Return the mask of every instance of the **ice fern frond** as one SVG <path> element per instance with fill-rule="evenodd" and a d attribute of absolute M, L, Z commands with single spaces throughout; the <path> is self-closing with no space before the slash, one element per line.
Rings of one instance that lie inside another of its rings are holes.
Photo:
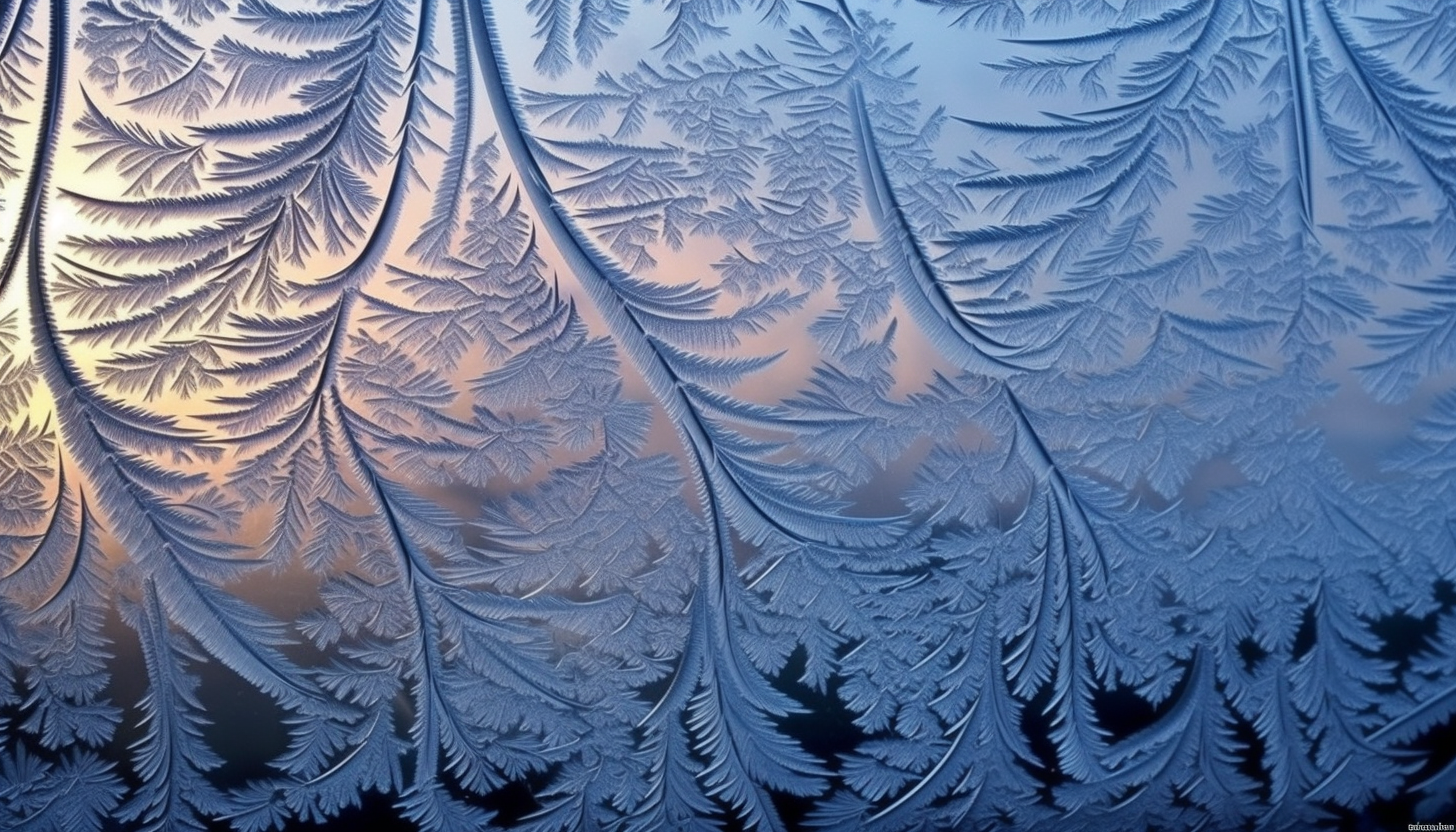
<path fill-rule="evenodd" d="M 199 175 L 205 163 L 202 145 L 183 141 L 173 136 L 153 133 L 134 124 L 119 123 L 106 117 L 87 97 L 88 113 L 76 123 L 78 128 L 93 139 L 77 148 L 95 157 L 87 169 L 112 166 L 129 181 L 126 196 L 146 196 L 150 194 L 177 194 L 195 191 L 200 188 Z"/>

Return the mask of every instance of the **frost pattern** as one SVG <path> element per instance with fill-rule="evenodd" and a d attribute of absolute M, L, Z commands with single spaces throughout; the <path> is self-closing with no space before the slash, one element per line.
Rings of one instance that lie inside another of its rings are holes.
<path fill-rule="evenodd" d="M 662 829 L 1300 828 L 1401 809 L 1432 818 L 1453 805 L 1456 697 L 1456 61 L 1456 13 L 1439 4 L 1337 0 L 929 0 L 897 6 L 769 0 L 533 0 L 518 7 L 481 0 L 18 0 L 0 10 L 0 789 L 0 827 L 19 830 L 268 830 L 349 822 L 367 799 L 417 828 Z M 1402 421 L 1378 461 L 1351 453 L 1330 415 L 1347 406 Z M 939 82 L 916 65 L 948 45 L 976 83 Z"/>

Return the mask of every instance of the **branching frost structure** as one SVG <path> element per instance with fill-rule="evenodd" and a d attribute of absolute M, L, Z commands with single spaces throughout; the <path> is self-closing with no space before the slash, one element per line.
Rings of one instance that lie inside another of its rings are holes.
<path fill-rule="evenodd" d="M 0 823 L 9 830 L 276 828 L 344 822 L 368 798 L 419 828 L 670 829 L 1295 828 L 1406 806 L 1433 818 L 1451 805 L 1456 760 L 1438 748 L 1456 713 L 1455 399 L 1448 389 L 1456 357 L 1456 15 L 1440 7 L 1347 0 L 929 0 L 892 8 L 824 0 L 533 0 L 518 7 L 482 0 L 74 0 L 19 0 L 0 9 Z M 1329 414 L 1347 405 L 1399 416 L 1400 436 L 1355 453 Z M 949 42 L 1000 91 L 939 82 L 919 61 Z M 275 733 L 253 745 L 227 732 L 246 707 Z"/>

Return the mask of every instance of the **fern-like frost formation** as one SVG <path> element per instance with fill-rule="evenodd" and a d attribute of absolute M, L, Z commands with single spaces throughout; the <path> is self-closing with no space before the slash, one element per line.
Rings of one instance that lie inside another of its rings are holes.
<path fill-rule="evenodd" d="M 386 811 L 405 828 L 568 830 L 1366 829 L 1449 817 L 1456 799 L 1456 10 L 1400 0 L 794 0 L 308 0 L 14 0 L 0 17 L 0 829 L 36 831 L 349 828 Z"/>

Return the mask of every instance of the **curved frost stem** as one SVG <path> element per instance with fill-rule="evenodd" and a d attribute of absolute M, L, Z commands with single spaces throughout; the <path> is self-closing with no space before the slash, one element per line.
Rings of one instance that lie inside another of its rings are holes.
<path fill-rule="evenodd" d="M 1330 3 L 1318 1 L 1315 5 L 1334 32 L 1332 40 L 1346 58 L 1357 84 L 1390 132 L 1404 143 L 1427 175 L 1442 190 L 1449 209 L 1456 211 L 1456 166 L 1449 155 L 1443 158 L 1436 155 L 1439 150 L 1448 148 L 1448 139 L 1438 128 L 1456 126 L 1456 107 L 1437 102 L 1423 101 L 1419 96 L 1426 91 L 1397 74 L 1389 62 L 1356 41 L 1348 23 Z"/>
<path fill-rule="evenodd" d="M 868 203 L 872 217 L 882 234 L 894 240 L 902 256 L 902 268 L 895 271 L 907 279 L 900 292 L 919 324 L 935 338 L 935 343 L 967 369 L 997 375 L 1033 369 L 1044 369 L 1046 365 L 1031 366 L 1015 360 L 1026 351 L 986 335 L 968 324 L 941 282 L 936 277 L 919 239 L 909 225 L 884 168 L 860 83 L 855 81 L 850 84 L 852 129 L 861 155 L 861 167 L 867 182 Z M 953 338 L 935 337 L 939 332 L 948 332 Z"/>
<path fill-rule="evenodd" d="M 1315 225 L 1313 187 L 1312 131 L 1316 122 L 1314 93 L 1306 64 L 1308 45 L 1308 28 L 1305 18 L 1304 0 L 1285 0 L 1285 27 L 1286 62 L 1289 69 L 1291 96 L 1290 105 L 1294 128 L 1294 142 L 1302 223 L 1305 230 L 1312 235 Z"/>
<path fill-rule="evenodd" d="M 96 391 L 81 378 L 77 367 L 59 344 L 55 318 L 43 283 L 45 239 L 43 195 L 52 177 L 58 123 L 63 103 L 68 56 L 67 3 L 53 4 L 47 52 L 48 59 L 44 122 L 47 151 L 40 156 L 13 246 L 26 249 L 26 275 L 37 361 L 41 376 L 56 401 L 59 438 L 86 473 L 116 536 L 160 587 L 162 601 L 170 616 L 224 663 L 287 708 L 307 713 L 326 713 L 333 710 L 320 693 L 300 681 L 296 668 L 272 646 L 271 624 L 250 607 L 225 595 L 191 572 L 200 565 L 228 561 L 198 548 L 203 543 L 158 520 L 156 498 L 140 480 L 135 458 L 107 437 L 97 422 L 108 418 L 99 408 Z M 183 435 L 168 423 L 131 426 L 165 444 Z"/>
<path fill-rule="evenodd" d="M 30 3 L 22 1 L 10 4 L 0 12 L 0 32 L 4 33 L 0 40 L 0 56 L 6 56 L 13 47 L 23 28 L 21 22 L 24 16 L 34 6 Z"/>
<path fill-rule="evenodd" d="M 434 107 L 423 90 L 425 53 L 429 50 L 438 7 L 435 0 L 421 0 L 414 28 L 414 40 L 409 50 L 408 73 L 405 85 L 405 112 L 398 132 L 399 144 L 393 153 L 394 162 L 379 214 L 362 245 L 343 267 L 311 284 L 298 289 L 299 296 L 306 299 L 332 289 L 337 291 L 330 305 L 311 315 L 326 317 L 328 322 L 302 342 L 316 345 L 315 357 L 308 360 L 306 366 L 317 367 L 316 375 L 304 397 L 291 405 L 285 415 L 252 430 L 233 434 L 234 440 L 250 444 L 272 440 L 268 454 L 290 446 L 302 438 L 307 427 L 321 417 L 321 405 L 326 392 L 335 383 L 339 361 L 347 343 L 346 336 L 361 295 L 361 284 L 379 270 L 404 216 L 411 179 L 417 179 L 416 154 L 430 143 L 422 135 L 427 114 Z M 268 406 L 270 396 L 259 400 L 244 397 L 227 401 L 231 404 L 243 404 L 239 411 Z M 247 424 L 249 420 L 232 415 L 228 418 Z M 284 395 L 293 388 L 283 385 L 278 392 Z M 248 339 L 239 339 L 239 346 L 248 346 Z"/>
<path fill-rule="evenodd" d="M 966 369 L 988 377 L 1014 419 L 1011 453 L 1019 454 L 1038 467 L 1047 484 L 1041 599 L 1034 620 L 1011 644 L 1006 671 L 1019 678 L 1018 693 L 1030 697 L 1036 688 L 1049 684 L 1053 693 L 1045 711 L 1054 717 L 1052 733 L 1063 771 L 1081 782 L 1104 776 L 1100 738 L 1088 726 L 1090 699 L 1085 667 L 1088 656 L 1081 635 L 1084 601 L 1106 595 L 1110 566 L 1087 508 L 1040 435 L 1007 376 L 1047 366 L 1033 367 L 1015 361 L 1021 351 L 984 335 L 967 323 L 937 278 L 890 182 L 860 81 L 852 78 L 848 84 L 849 119 L 859 152 L 869 211 L 881 238 L 893 240 L 901 260 L 894 272 L 901 277 L 900 294 L 932 341 Z M 922 780 L 872 817 L 878 821 L 915 802 L 928 783 Z M 1033 656 L 1049 648 L 1058 656 L 1048 678 L 1028 666 Z M 932 768 L 937 773 L 947 765 L 959 747 L 968 713 L 950 744 Z M 1095 564 L 1074 563 L 1075 538 L 1084 535 Z M 841 4 L 840 15 L 852 29 L 855 21 Z"/>
<path fill-rule="evenodd" d="M 495 32 L 486 18 L 485 0 L 469 1 L 470 35 L 505 148 L 520 174 L 521 186 L 551 239 L 653 393 L 675 425 L 683 444 L 696 449 L 703 486 L 719 489 L 728 500 L 725 508 L 750 539 L 757 543 L 772 534 L 805 544 L 845 545 L 855 537 L 887 530 L 892 537 L 901 532 L 902 518 L 852 518 L 786 507 L 782 512 L 769 506 L 734 465 L 731 451 L 720 448 L 691 393 L 695 388 L 674 371 L 660 342 L 655 339 L 628 297 L 638 291 L 635 281 L 586 238 L 565 205 L 554 196 L 523 128 Z"/>
<path fill-rule="evenodd" d="M 133 747 L 139 752 L 138 775 L 143 783 L 118 813 L 122 822 L 137 822 L 148 832 L 165 829 L 172 823 L 190 816 L 195 822 L 225 806 L 224 799 L 203 773 L 222 764 L 205 745 L 201 735 L 201 703 L 196 697 L 196 681 L 176 667 L 178 649 L 171 644 L 167 614 L 158 598 L 159 589 L 151 578 L 143 580 L 142 597 L 127 618 L 137 632 L 151 685 L 143 704 L 145 734 Z"/>
<path fill-rule="evenodd" d="M 298 681 L 297 668 L 270 645 L 271 637 L 265 635 L 272 627 L 259 613 L 201 580 L 191 569 L 214 561 L 225 565 L 230 561 L 197 548 L 203 541 L 186 539 L 156 518 L 156 498 L 122 462 L 128 453 L 105 438 L 97 425 L 93 391 L 78 378 L 75 368 L 56 345 L 51 315 L 37 276 L 31 276 L 31 300 L 38 343 L 37 358 L 42 377 L 55 395 L 60 437 L 86 473 L 118 538 L 162 587 L 162 598 L 173 619 L 223 662 L 285 706 L 308 713 L 330 712 L 320 693 Z M 32 270 L 38 275 L 40 264 L 33 256 Z"/>
<path fill-rule="evenodd" d="M 1032 447 L 1035 457 L 1044 467 L 1044 473 L 1049 479 L 1060 510 L 1062 501 L 1070 502 L 1076 513 L 1078 523 L 1088 536 L 1096 554 L 1101 591 L 1105 593 L 1110 567 L 1082 499 L 1071 486 L 1062 470 L 1032 424 L 1026 409 L 1007 382 L 1001 382 L 1002 392 L 1017 422 L 1020 435 L 1024 436 Z M 1096 583 L 1092 578 L 1084 577 L 1079 584 L 1084 593 L 1094 596 L 1098 593 Z"/>
<path fill-rule="evenodd" d="M 441 179 L 442 186 L 437 190 L 430 216 L 421 231 L 420 237 L 410 245 L 408 252 L 428 263 L 443 257 L 458 219 L 467 181 L 466 170 L 471 148 L 471 136 L 475 115 L 475 99 L 470 81 L 471 73 L 469 23 L 464 9 L 458 4 L 451 4 L 450 28 L 455 69 L 451 138 L 446 153 Z"/>
<path fill-rule="evenodd" d="M 394 507 L 386 495 L 372 460 L 359 444 L 348 412 L 341 402 L 336 387 L 328 390 L 329 407 L 338 415 L 339 428 L 362 471 L 369 489 L 368 499 L 381 514 L 390 533 L 389 537 L 401 580 L 409 592 L 417 625 L 410 630 L 411 647 L 408 652 L 415 659 L 415 667 L 406 671 L 406 678 L 413 677 L 417 686 L 414 693 L 415 727 L 411 733 L 415 746 L 414 784 L 400 798 L 405 800 L 413 792 L 425 792 L 429 781 L 438 775 L 437 744 L 435 722 L 437 712 L 449 715 L 451 710 L 445 707 L 435 681 L 438 675 L 439 639 L 424 592 L 422 570 L 428 576 L 428 565 L 407 541 L 407 536 Z"/>
<path fill-rule="evenodd" d="M 429 46 L 428 28 L 434 23 L 435 0 L 421 0 L 414 44 L 410 54 L 405 117 L 400 129 L 400 146 L 395 153 L 395 163 L 387 189 L 383 197 L 380 217 L 360 250 L 347 265 L 305 290 L 305 295 L 324 287 L 342 286 L 342 293 L 337 305 L 311 407 L 315 406 L 326 386 L 332 384 L 343 339 L 339 337 L 345 323 L 349 322 L 359 296 L 359 284 L 379 268 L 403 216 L 410 179 L 418 175 L 414 169 L 414 143 L 410 141 L 413 131 L 422 128 L 415 119 L 423 119 L 425 95 L 421 88 L 422 55 Z"/>
<path fill-rule="evenodd" d="M 66 595 L 68 589 L 82 572 L 85 555 L 85 542 L 91 533 L 92 515 L 80 484 L 71 484 L 65 455 L 57 452 L 55 460 L 57 474 L 56 497 L 50 508 L 50 518 L 28 556 L 21 558 L 0 576 L 0 587 L 16 587 L 15 593 L 39 596 L 37 583 L 27 577 L 38 568 L 43 576 L 51 547 L 61 546 L 69 550 L 64 578 L 49 578 L 53 585 L 46 596 L 26 603 L 28 614 L 40 613 Z M 74 528 L 68 528 L 68 517 L 73 507 L 77 519 Z"/>
<path fill-rule="evenodd" d="M 919 321 L 934 342 L 964 361 L 963 368 L 975 372 L 995 372 L 990 377 L 1001 393 L 1017 424 L 1017 436 L 1023 436 L 1058 492 L 1071 499 L 1081 525 L 1096 545 L 1097 540 L 1085 508 L 1068 482 L 1062 470 L 1036 430 L 1005 373 L 1019 373 L 1031 369 L 1013 361 L 1019 350 L 986 336 L 969 326 L 957 311 L 924 254 L 888 178 L 859 82 L 851 82 L 851 116 L 867 184 L 871 214 L 882 235 L 897 240 L 902 261 L 897 273 L 912 279 L 901 284 L 901 294 L 912 309 L 920 310 Z M 1101 549 L 1097 547 L 1104 575 L 1107 567 Z"/>
<path fill-rule="evenodd" d="M 4 294 L 19 269 L 21 253 L 27 245 L 34 246 L 38 240 L 43 211 L 44 193 L 49 182 L 54 157 L 59 146 L 61 131 L 61 112 L 64 94 L 67 55 L 64 43 L 67 33 L 67 9 L 65 3 L 55 3 L 49 13 L 46 56 L 46 73 L 41 102 L 38 130 L 30 165 L 25 168 L 26 178 L 20 209 L 8 240 L 3 241 L 4 253 L 0 257 L 0 297 Z M 7 57 L 11 49 L 18 48 L 14 40 L 23 34 L 24 22 L 34 16 L 39 0 L 24 0 L 14 4 L 5 43 L 0 50 L 0 61 Z"/>
<path fill-rule="evenodd" d="M 448 677 L 452 671 L 440 646 L 453 638 L 463 645 L 462 624 L 493 632 L 498 637 L 471 642 L 486 646 L 487 658 L 497 673 L 489 682 L 539 702 L 557 714 L 574 714 L 591 704 L 574 700 L 564 688 L 547 676 L 530 655 L 517 655 L 511 634 L 513 625 L 501 617 L 507 607 L 494 600 L 462 595 L 473 590 L 450 584 L 438 574 L 419 532 L 410 530 L 421 522 L 397 493 L 399 488 L 384 478 L 379 464 L 360 441 L 375 428 L 366 419 L 343 403 L 339 389 L 331 385 L 324 395 L 324 407 L 332 416 L 364 487 L 364 496 L 385 528 L 395 577 L 392 581 L 408 598 L 409 627 L 402 637 L 403 673 L 413 705 L 414 721 L 409 733 L 414 755 L 412 782 L 398 795 L 398 806 L 406 816 L 430 829 L 443 824 L 437 814 L 449 803 L 448 811 L 476 817 L 475 810 L 451 798 L 441 780 L 443 770 L 458 774 L 466 791 L 480 791 L 481 774 L 469 779 L 462 773 L 477 769 L 479 762 L 464 760 L 467 752 L 489 759 L 483 748 L 463 746 L 468 738 L 479 736 L 483 726 L 471 721 L 457 691 L 452 697 Z M 378 710 L 393 707 L 392 700 L 386 697 L 371 705 Z M 327 774 L 313 778 L 308 785 L 319 785 Z M 514 610 L 529 613 L 527 602 Z"/>
<path fill-rule="evenodd" d="M 754 824 L 777 824 L 777 818 L 762 786 L 749 774 L 747 788 L 739 780 L 748 770 L 741 755 L 753 753 L 738 746 L 732 727 L 721 720 L 741 706 L 730 695 L 747 697 L 753 722 L 786 713 L 793 703 L 768 687 L 758 674 L 745 670 L 729 629 L 735 605 L 729 591 L 736 579 L 727 521 L 743 522 L 750 539 L 761 540 L 772 533 L 800 543 L 827 542 L 816 539 L 815 531 L 762 505 L 714 441 L 713 430 L 690 397 L 691 386 L 673 371 L 660 343 L 652 337 L 625 294 L 632 293 L 634 280 L 586 239 L 567 209 L 552 193 L 521 123 L 496 33 L 484 0 L 459 0 L 468 6 L 469 33 L 505 149 L 519 174 L 522 190 L 557 248 L 674 425 L 689 459 L 696 491 L 708 521 L 712 552 L 699 565 L 700 577 L 692 598 L 693 619 L 688 644 L 672 681 L 643 724 L 661 721 L 654 734 L 672 730 L 681 710 L 689 711 L 689 729 L 697 735 L 698 751 L 708 758 L 708 768 L 697 774 L 709 791 Z M 780 787 L 813 794 L 808 778 L 824 774 L 800 750 L 789 746 L 781 747 L 783 775 Z M 840 524 L 854 531 L 884 521 L 820 517 L 825 524 Z M 722 660 L 727 662 L 728 676 L 722 680 L 714 670 Z M 727 656 L 714 660 L 703 638 Z M 830 546 L 845 533 L 829 530 Z M 661 767 L 671 763 L 661 759 L 656 776 L 668 777 Z M 652 806 L 641 806 L 634 814 L 650 813 Z"/>

